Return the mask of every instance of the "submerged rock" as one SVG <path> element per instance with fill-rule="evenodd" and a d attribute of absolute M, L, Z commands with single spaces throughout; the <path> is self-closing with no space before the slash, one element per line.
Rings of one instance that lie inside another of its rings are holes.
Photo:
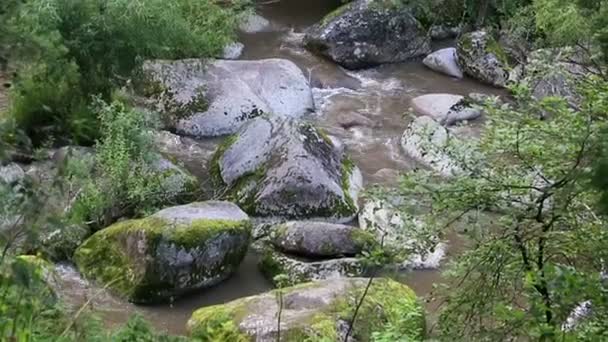
<path fill-rule="evenodd" d="M 434 52 L 428 55 L 422 62 L 429 68 L 433 70 L 447 75 L 452 77 L 459 78 L 463 78 L 463 73 L 458 62 L 455 48 L 446 48 Z"/>
<path fill-rule="evenodd" d="M 170 300 L 193 290 L 209 287 L 218 283 L 225 279 L 237 269 L 248 248 L 251 230 L 251 224 L 247 215 L 232 203 L 211 201 L 195 203 L 164 209 L 145 219 L 123 221 L 96 233 L 84 242 L 76 251 L 74 259 L 80 271 L 87 277 L 106 285 L 120 295 L 135 303 L 146 303 Z"/>
<path fill-rule="evenodd" d="M 449 144 L 449 139 L 453 138 L 450 134 L 448 130 L 430 117 L 424 116 L 415 118 L 402 135 L 401 145 L 403 149 L 408 155 L 424 165 L 445 177 L 449 177 L 462 171 L 450 155 Z"/>
<path fill-rule="evenodd" d="M 281 341 L 290 342 L 309 341 L 343 341 L 348 329 L 348 325 L 360 298 L 368 282 L 367 278 L 341 278 L 290 287 L 236 300 L 225 304 L 202 308 L 194 312 L 188 323 L 187 327 L 192 337 L 212 341 L 227 339 L 231 341 L 275 342 L 280 331 Z M 374 328 L 388 325 L 399 326 L 407 335 L 402 338 L 413 341 L 423 340 L 425 332 L 425 322 L 423 309 L 412 290 L 407 286 L 385 278 L 378 278 L 373 280 L 366 297 L 359 309 L 357 322 L 353 327 L 351 338 L 357 341 L 369 341 Z M 279 311 L 281 316 L 281 326 L 277 326 Z M 400 315 L 388 314 L 400 311 Z M 220 325 L 223 329 L 214 329 Z"/>
<path fill-rule="evenodd" d="M 261 32 L 267 31 L 271 29 L 271 25 L 270 21 L 263 17 L 254 13 L 252 13 L 243 17 L 242 17 L 239 24 L 239 28 L 242 32 L 251 34 Z"/>
<path fill-rule="evenodd" d="M 459 122 L 477 119 L 482 115 L 481 109 L 476 108 L 471 105 L 471 101 L 464 97 L 459 95 L 447 94 L 429 94 L 417 97 L 412 100 L 412 104 L 416 112 L 423 115 L 428 115 L 444 126 L 449 126 Z"/>
<path fill-rule="evenodd" d="M 430 38 L 420 23 L 414 16 L 409 7 L 388 1 L 376 0 L 358 0 L 342 6 L 326 16 L 322 21 L 311 28 L 307 33 L 304 39 L 304 43 L 309 50 L 324 56 L 349 69 L 358 69 L 386 63 L 402 62 L 428 53 L 430 49 Z"/>
<path fill-rule="evenodd" d="M 225 59 L 231 60 L 238 59 L 242 54 L 245 47 L 243 43 L 237 42 L 232 42 L 224 47 L 222 54 L 222 58 Z"/>
<path fill-rule="evenodd" d="M 149 61 L 144 64 L 144 75 L 140 91 L 156 101 L 157 110 L 164 114 L 167 127 L 179 134 L 199 138 L 217 136 L 235 133 L 244 122 L 266 113 L 273 113 L 287 117 L 299 117 L 313 110 L 314 106 L 311 90 L 307 79 L 296 65 L 288 60 L 278 59 L 270 59 L 254 61 L 204 60 L 191 59 L 174 61 Z"/>
<path fill-rule="evenodd" d="M 343 146 L 337 140 L 330 137 L 309 123 L 275 117 L 263 116 L 253 120 L 246 125 L 236 134 L 225 141 L 216 153 L 211 165 L 212 175 L 220 193 L 239 204 L 248 214 L 264 217 L 280 217 L 290 219 L 309 218 L 323 218 L 339 222 L 351 221 L 358 211 L 357 203 L 358 193 L 362 185 L 361 173 L 345 154 Z"/>
<path fill-rule="evenodd" d="M 498 87 L 505 87 L 509 78 L 509 68 L 508 57 L 496 40 L 488 33 L 484 31 L 477 31 L 463 35 L 459 40 L 457 47 L 457 55 L 459 64 L 463 70 L 467 75 L 480 81 Z"/>

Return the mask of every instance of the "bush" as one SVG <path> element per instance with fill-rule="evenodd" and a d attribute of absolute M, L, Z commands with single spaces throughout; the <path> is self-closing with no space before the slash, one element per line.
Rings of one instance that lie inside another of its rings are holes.
<path fill-rule="evenodd" d="M 122 85 L 132 72 L 144 59 L 157 58 L 168 58 L 207 57 L 219 54 L 224 45 L 233 40 L 236 15 L 234 11 L 216 6 L 212 0 L 180 0 L 176 1 L 150 0 L 32 0 L 6 7 L 0 17 L 6 20 L 4 43 L 10 45 L 8 58 L 19 64 L 18 76 L 14 81 L 12 115 L 22 129 L 32 136 L 38 136 L 37 142 L 48 137 L 62 137 L 78 143 L 91 142 L 95 139 L 96 116 L 86 106 L 94 94 L 108 100 L 113 88 Z"/>
<path fill-rule="evenodd" d="M 115 101 L 111 105 L 99 100 L 97 109 L 101 136 L 95 147 L 95 156 L 92 164 L 81 158 L 68 159 L 68 177 L 79 179 L 83 187 L 71 213 L 74 223 L 87 222 L 97 225 L 106 226 L 122 216 L 144 216 L 167 204 L 178 203 L 189 198 L 196 182 L 187 175 L 181 175 L 176 170 L 159 167 L 162 156 L 155 151 L 152 134 L 158 119 L 127 107 L 124 103 Z M 186 183 L 173 184 L 172 179 L 176 175 L 185 179 Z"/>

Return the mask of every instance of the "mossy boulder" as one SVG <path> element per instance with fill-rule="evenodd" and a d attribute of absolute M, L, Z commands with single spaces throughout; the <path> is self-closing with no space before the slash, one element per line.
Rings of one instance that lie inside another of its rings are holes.
<path fill-rule="evenodd" d="M 457 51 L 458 63 L 467 75 L 484 83 L 492 85 L 496 87 L 505 87 L 509 78 L 509 60 L 507 55 L 503 49 L 499 44 L 490 34 L 485 31 L 477 31 L 465 34 L 459 39 L 457 46 Z"/>
<path fill-rule="evenodd" d="M 164 209 L 147 218 L 120 222 L 98 232 L 85 241 L 76 251 L 74 260 L 82 273 L 87 277 L 108 286 L 118 294 L 133 302 L 144 303 L 166 301 L 191 291 L 215 285 L 230 276 L 237 268 L 244 257 L 249 245 L 251 226 L 248 216 L 232 203 L 209 201 Z"/>
<path fill-rule="evenodd" d="M 265 217 L 277 217 L 289 219 L 314 218 L 342 222 L 352 220 L 358 211 L 357 202 L 358 193 L 362 185 L 361 173 L 346 155 L 343 147 L 340 143 L 309 123 L 297 120 L 280 118 L 276 116 L 263 116 L 252 120 L 241 128 L 234 136 L 228 138 L 219 148 L 211 162 L 210 169 L 218 192 L 238 204 L 251 215 Z"/>
<path fill-rule="evenodd" d="M 182 135 L 198 138 L 220 136 L 234 133 L 246 122 L 265 113 L 274 113 L 288 117 L 299 117 L 313 110 L 314 106 L 311 89 L 307 79 L 302 72 L 293 62 L 282 59 L 271 59 L 251 61 L 233 60 L 214 60 L 188 59 L 186 60 L 167 61 L 157 60 L 144 63 L 141 80 L 140 91 L 145 96 L 149 97 L 151 105 L 162 114 L 168 129 Z"/>
<path fill-rule="evenodd" d="M 430 51 L 430 37 L 409 6 L 404 6 L 397 1 L 377 0 L 357 0 L 343 6 L 328 15 L 306 33 L 304 43 L 309 50 L 328 58 L 349 69 L 359 69 L 386 63 L 402 62 L 426 54 Z"/>
<path fill-rule="evenodd" d="M 366 286 L 368 278 L 339 278 L 320 282 L 308 283 L 282 289 L 268 292 L 260 295 L 239 299 L 225 304 L 202 308 L 194 312 L 187 326 L 192 337 L 208 341 L 223 341 L 225 336 L 229 336 L 231 341 L 244 341 L 275 342 L 278 334 L 277 319 L 279 311 L 281 312 L 280 341 L 290 342 L 309 341 L 343 341 L 358 302 Z M 373 332 L 382 330 L 389 326 L 393 327 L 405 341 L 422 341 L 425 334 L 425 321 L 423 309 L 413 291 L 405 285 L 386 278 L 376 278 L 373 282 L 360 308 L 351 336 L 356 341 L 370 341 Z M 280 298 L 283 305 L 279 305 Z"/>

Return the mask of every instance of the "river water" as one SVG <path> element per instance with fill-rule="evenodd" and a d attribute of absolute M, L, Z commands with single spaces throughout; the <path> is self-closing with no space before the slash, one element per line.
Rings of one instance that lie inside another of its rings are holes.
<path fill-rule="evenodd" d="M 412 169 L 417 165 L 400 150 L 399 141 L 407 125 L 411 121 L 410 102 L 413 97 L 429 93 L 448 93 L 464 95 L 472 92 L 499 94 L 497 90 L 469 80 L 456 80 L 428 70 L 418 61 L 385 66 L 357 72 L 346 71 L 332 63 L 309 53 L 299 45 L 303 30 L 316 22 L 339 5 L 340 1 L 316 0 L 284 0 L 267 2 L 258 5 L 257 12 L 272 22 L 272 31 L 253 34 L 242 34 L 238 39 L 246 45 L 242 59 L 285 58 L 297 64 L 310 79 L 313 89 L 317 111 L 309 117 L 331 134 L 340 138 L 345 143 L 350 154 L 361 169 L 366 185 L 377 184 L 394 185 L 398 174 Z M 249 254 L 236 274 L 226 281 L 215 287 L 181 299 L 172 304 L 153 306 L 135 306 L 112 296 L 81 279 L 73 267 L 64 265 L 57 267 L 64 281 L 62 293 L 76 307 L 91 297 L 94 310 L 101 313 L 108 324 L 112 325 L 122 323 L 134 312 L 140 312 L 157 328 L 173 334 L 185 334 L 185 325 L 193 311 L 203 306 L 219 304 L 245 296 L 261 293 L 271 288 L 270 284 L 258 273 L 255 254 Z M 433 311 L 436 307 L 436 301 L 430 300 L 432 285 L 440 279 L 440 271 L 417 271 L 398 277 L 427 301 L 427 309 Z M 449 237 L 448 257 L 462 249 L 462 244 L 455 235 Z M 216 142 L 204 142 L 207 149 Z M 200 168 L 200 163 L 193 161 L 193 166 Z M 450 45 L 449 41 L 436 46 Z"/>

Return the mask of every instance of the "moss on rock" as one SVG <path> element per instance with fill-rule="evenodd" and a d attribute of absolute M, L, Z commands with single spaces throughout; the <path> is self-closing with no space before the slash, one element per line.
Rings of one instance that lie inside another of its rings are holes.
<path fill-rule="evenodd" d="M 276 315 L 279 309 L 279 295 L 291 305 L 282 307 L 282 317 L 288 317 L 281 329 L 282 341 L 290 342 L 309 341 L 339 341 L 344 332 L 344 322 L 350 322 L 367 283 L 367 279 L 361 278 L 348 279 L 341 278 L 322 282 L 308 283 L 269 292 L 256 296 L 239 299 L 226 304 L 203 308 L 194 312 L 188 323 L 188 328 L 192 337 L 212 341 L 220 341 L 225 336 L 235 336 L 237 341 L 264 340 L 276 337 Z M 403 339 L 414 341 L 423 340 L 425 331 L 425 321 L 423 309 L 413 291 L 405 285 L 386 278 L 377 278 L 373 282 L 359 310 L 351 337 L 358 341 L 370 341 L 373 332 L 381 331 L 389 327 L 398 331 Z"/>
<path fill-rule="evenodd" d="M 97 280 L 112 289 L 120 295 L 134 302 L 153 302 L 166 300 L 170 297 L 208 284 L 237 268 L 246 252 L 252 223 L 247 220 L 239 221 L 203 219 L 194 220 L 188 224 L 174 223 L 164 219 L 155 217 L 149 217 L 144 219 L 123 221 L 96 233 L 83 243 L 75 253 L 74 260 L 81 271 L 86 277 Z M 208 248 L 216 248 L 213 244 L 223 244 L 224 248 L 233 248 L 222 252 L 216 260 L 202 260 Z M 236 239 L 234 243 L 226 242 L 227 239 Z"/>

